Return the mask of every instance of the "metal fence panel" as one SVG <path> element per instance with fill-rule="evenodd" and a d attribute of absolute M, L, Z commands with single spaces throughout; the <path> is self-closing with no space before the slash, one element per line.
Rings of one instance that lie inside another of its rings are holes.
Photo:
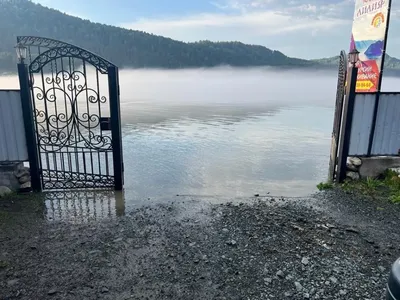
<path fill-rule="evenodd" d="M 396 93 L 390 94 L 386 93 L 380 95 L 375 129 L 373 142 L 371 151 L 371 155 L 396 155 L 399 153 L 400 145 L 400 94 Z"/>
<path fill-rule="evenodd" d="M 375 93 L 371 94 L 356 94 L 355 104 L 351 129 L 351 133 L 349 155 L 352 156 L 358 155 L 360 156 L 368 154 L 368 150 L 369 140 L 373 116 L 374 106 L 376 98 L 376 94 Z"/>
<path fill-rule="evenodd" d="M 28 156 L 25 136 L 24 123 L 20 95 L 20 90 L 0 90 L 0 162 L 28 161 Z"/>

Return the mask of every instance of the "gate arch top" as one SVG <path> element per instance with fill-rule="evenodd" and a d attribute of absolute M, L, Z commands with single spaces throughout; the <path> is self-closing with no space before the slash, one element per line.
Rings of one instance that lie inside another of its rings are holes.
<path fill-rule="evenodd" d="M 70 57 L 74 58 L 78 58 L 89 63 L 98 69 L 100 73 L 104 74 L 108 74 L 108 67 L 115 66 L 108 61 L 88 51 L 78 47 L 74 46 L 67 45 L 62 47 L 52 48 L 42 53 L 33 60 L 29 66 L 30 73 L 38 73 L 46 65 L 50 62 L 59 58 Z"/>
<path fill-rule="evenodd" d="M 71 44 L 53 39 L 41 37 L 31 36 L 17 36 L 17 43 L 24 46 L 29 47 L 33 46 L 46 48 L 48 50 L 40 54 L 30 63 L 29 68 L 30 72 L 35 73 L 39 72 L 46 64 L 54 60 L 59 58 L 66 57 L 78 58 L 83 60 L 91 64 L 99 70 L 103 74 L 107 74 L 107 68 L 111 66 L 116 66 L 109 61 L 89 51 Z"/>
<path fill-rule="evenodd" d="M 66 46 L 73 46 L 73 45 L 60 41 L 48 38 L 33 36 L 18 36 L 17 39 L 17 43 L 27 47 L 33 46 L 47 48 L 52 48 Z"/>

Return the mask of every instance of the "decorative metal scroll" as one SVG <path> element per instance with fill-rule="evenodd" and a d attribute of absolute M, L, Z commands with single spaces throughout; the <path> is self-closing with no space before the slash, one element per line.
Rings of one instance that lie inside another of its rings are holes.
<path fill-rule="evenodd" d="M 344 99 L 345 95 L 346 81 L 348 65 L 347 56 L 345 51 L 341 51 L 339 58 L 339 62 L 338 77 L 336 99 L 335 106 L 334 121 L 332 135 L 331 150 L 331 154 L 329 166 L 329 172 L 328 177 L 330 181 L 333 181 L 335 177 L 337 160 L 337 155 L 339 143 L 340 130 L 343 110 Z"/>
<path fill-rule="evenodd" d="M 43 66 L 47 65 L 48 63 L 52 61 L 60 58 L 64 58 L 68 57 L 80 59 L 85 61 L 96 67 L 102 74 L 106 74 L 108 67 L 112 66 L 112 64 L 98 56 L 86 50 L 72 46 L 67 46 L 59 47 L 50 49 L 45 52 L 41 54 L 32 61 L 29 68 L 31 73 L 39 73 Z"/>
<path fill-rule="evenodd" d="M 67 46 L 71 46 L 70 44 L 60 41 L 48 38 L 32 36 L 18 36 L 17 39 L 17 43 L 23 45 L 27 47 L 36 46 L 34 47 L 51 48 Z"/>
<path fill-rule="evenodd" d="M 50 39 L 37 37 L 18 37 L 17 41 L 28 48 L 28 68 L 31 85 L 31 93 L 34 111 L 41 178 L 43 189 L 48 190 L 96 188 L 109 188 L 114 186 L 113 157 L 113 146 L 111 132 L 102 130 L 100 124 L 102 120 L 109 120 L 110 112 L 108 77 L 108 68 L 115 65 L 102 58 L 88 51 L 66 43 Z"/>

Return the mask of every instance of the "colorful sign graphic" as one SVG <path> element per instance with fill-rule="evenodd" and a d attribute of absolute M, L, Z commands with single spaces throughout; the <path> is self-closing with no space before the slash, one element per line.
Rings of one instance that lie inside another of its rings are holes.
<path fill-rule="evenodd" d="M 356 89 L 357 92 L 368 92 L 372 93 L 378 91 L 382 67 L 382 59 L 384 51 L 387 28 L 389 25 L 387 21 L 389 12 L 390 0 L 356 0 L 350 49 L 351 52 L 355 47 L 360 53 L 360 61 L 358 65 L 358 75 Z"/>
<path fill-rule="evenodd" d="M 372 21 L 371 25 L 375 27 L 375 28 L 379 28 L 380 26 L 384 24 L 385 20 L 385 18 L 383 14 L 381 13 L 379 13 L 375 15 Z"/>

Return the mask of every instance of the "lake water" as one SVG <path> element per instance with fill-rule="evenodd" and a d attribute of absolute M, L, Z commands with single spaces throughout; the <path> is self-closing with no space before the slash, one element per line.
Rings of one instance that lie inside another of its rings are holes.
<path fill-rule="evenodd" d="M 172 71 L 152 70 L 123 70 L 120 74 L 122 123 L 125 170 L 125 197 L 127 204 L 149 198 L 167 198 L 179 195 L 236 197 L 251 196 L 255 194 L 299 197 L 308 195 L 316 190 L 316 184 L 327 179 L 327 175 L 337 78 L 335 72 L 273 71 L 266 69 L 241 69 L 221 68 L 208 70 L 201 69 Z M 384 90 L 396 89 L 397 79 L 389 78 L 384 80 Z M 1 81 L 0 88 L 15 88 L 16 78 Z"/>
<path fill-rule="evenodd" d="M 126 193 L 135 197 L 165 197 L 179 195 L 214 196 L 230 196 L 234 197 L 251 196 L 255 194 L 283 196 L 304 196 L 316 190 L 316 184 L 326 179 L 328 166 L 335 97 L 336 78 L 334 73 L 271 72 L 265 69 L 248 70 L 218 69 L 213 70 L 161 71 L 130 71 L 121 73 L 121 107 L 122 111 Z"/>

